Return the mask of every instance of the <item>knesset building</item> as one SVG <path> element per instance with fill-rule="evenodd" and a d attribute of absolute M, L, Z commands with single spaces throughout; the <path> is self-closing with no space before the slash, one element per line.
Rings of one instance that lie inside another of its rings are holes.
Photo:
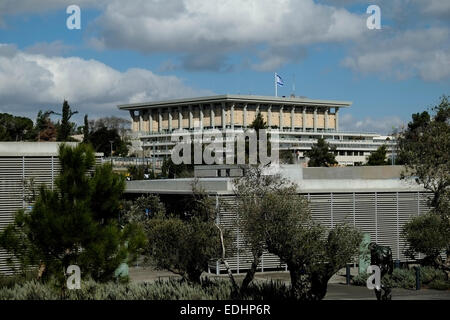
<path fill-rule="evenodd" d="M 382 145 L 387 145 L 389 158 L 395 146 L 395 140 L 391 137 L 383 136 L 376 133 L 363 133 L 347 132 L 339 130 L 339 109 L 351 107 L 352 103 L 346 101 L 316 100 L 299 97 L 276 97 L 245 95 L 221 95 L 215 96 L 130 104 L 117 106 L 122 110 L 128 110 L 132 119 L 132 132 L 142 143 L 143 155 L 161 159 L 170 155 L 175 142 L 171 140 L 173 131 L 182 129 L 191 132 L 218 130 L 224 133 L 241 133 L 252 123 L 259 111 L 271 132 L 277 134 L 279 150 L 290 150 L 300 159 L 304 157 L 304 152 L 311 149 L 319 137 L 325 138 L 330 145 L 336 146 L 336 160 L 343 165 L 365 164 L 369 155 Z"/>

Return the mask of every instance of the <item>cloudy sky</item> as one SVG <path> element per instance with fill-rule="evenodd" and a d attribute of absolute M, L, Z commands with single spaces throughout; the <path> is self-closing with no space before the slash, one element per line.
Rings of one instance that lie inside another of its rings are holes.
<path fill-rule="evenodd" d="M 216 94 L 237 94 L 274 95 L 274 71 L 283 77 L 286 86 L 279 89 L 279 95 L 289 95 L 295 90 L 296 95 L 316 99 L 331 99 L 353 101 L 353 106 L 342 112 L 341 127 L 348 130 L 388 133 L 393 128 L 409 121 L 411 113 L 420 111 L 437 103 L 441 94 L 450 94 L 450 0 L 374 0 L 370 2 L 356 0 L 70 0 L 0 0 L 0 111 L 35 118 L 38 109 L 59 109 L 65 98 L 79 113 L 76 120 L 80 121 L 86 112 L 92 118 L 108 115 L 129 116 L 117 109 L 116 104 Z M 66 25 L 68 6 L 73 4 L 81 7 L 81 30 L 69 30 Z M 374 4 L 381 8 L 381 30 L 369 30 L 366 24 L 368 6 Z"/>

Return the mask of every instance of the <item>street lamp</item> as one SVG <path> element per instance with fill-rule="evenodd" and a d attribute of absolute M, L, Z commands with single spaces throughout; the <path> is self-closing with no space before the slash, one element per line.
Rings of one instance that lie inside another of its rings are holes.
<path fill-rule="evenodd" d="M 111 149 L 110 153 L 111 163 L 111 167 L 113 164 L 112 158 L 113 148 L 112 150 L 113 142 L 115 141 L 111 140 L 109 141 L 110 143 Z"/>

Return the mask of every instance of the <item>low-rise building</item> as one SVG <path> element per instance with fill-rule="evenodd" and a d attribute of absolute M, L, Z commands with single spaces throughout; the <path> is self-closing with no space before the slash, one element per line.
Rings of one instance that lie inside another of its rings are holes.
<path fill-rule="evenodd" d="M 298 193 L 304 195 L 310 202 L 313 219 L 328 227 L 332 227 L 339 223 L 346 222 L 354 226 L 363 232 L 370 234 L 371 241 L 391 247 L 394 260 L 405 262 L 410 260 L 405 254 L 407 244 L 401 235 L 402 228 L 409 219 L 430 211 L 426 201 L 431 194 L 414 181 L 399 179 L 403 167 L 399 166 L 312 168 L 304 168 L 298 165 L 281 165 L 278 172 L 298 186 Z M 196 178 L 153 180 L 127 181 L 126 194 L 130 197 L 149 193 L 161 195 L 162 199 L 191 193 L 193 184 L 195 179 L 210 196 L 215 198 L 220 213 L 218 219 L 220 224 L 229 228 L 235 228 L 236 214 L 231 209 L 236 200 L 233 189 L 233 179 L 244 173 L 245 167 L 231 166 L 200 166 L 195 169 Z M 241 237 L 235 245 L 242 250 L 228 260 L 232 269 L 237 272 L 247 269 L 251 262 L 251 255 L 245 252 L 245 246 Z M 282 269 L 286 267 L 277 257 L 266 252 L 259 267 L 262 271 L 272 269 Z M 211 273 L 224 271 L 224 266 L 217 262 L 210 264 Z M 227 203 L 222 207 L 221 203 Z"/>

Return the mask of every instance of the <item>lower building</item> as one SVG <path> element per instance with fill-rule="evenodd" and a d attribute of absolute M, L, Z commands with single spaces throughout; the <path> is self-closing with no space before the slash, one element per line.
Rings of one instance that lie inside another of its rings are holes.
<path fill-rule="evenodd" d="M 281 165 L 279 173 L 298 185 L 298 192 L 309 199 L 313 217 L 322 224 L 328 227 L 332 227 L 338 223 L 346 222 L 358 228 L 363 232 L 370 234 L 371 241 L 392 247 L 393 259 L 405 262 L 410 261 L 404 252 L 407 245 L 401 235 L 402 227 L 412 217 L 420 215 L 430 211 L 426 201 L 430 195 L 424 188 L 412 181 L 399 179 L 403 167 L 398 166 L 315 168 L 303 168 L 298 165 Z M 233 211 L 225 208 L 230 208 L 235 202 L 232 179 L 242 174 L 243 169 L 239 167 L 215 166 L 201 166 L 196 168 L 196 177 L 202 187 L 211 197 L 215 197 L 220 210 L 219 223 L 225 227 L 234 228 L 236 217 Z M 126 193 L 130 197 L 149 193 L 160 194 L 163 199 L 191 193 L 193 178 L 178 179 L 127 181 Z M 244 250 L 228 260 L 232 269 L 238 273 L 249 268 L 251 261 L 251 255 L 247 254 L 241 237 L 235 245 Z M 260 271 L 287 268 L 277 257 L 265 252 L 259 267 Z M 218 273 L 224 271 L 224 267 L 218 261 L 210 264 L 210 271 Z M 226 202 L 228 206 L 220 206 L 221 202 Z"/>
<path fill-rule="evenodd" d="M 28 200 L 31 193 L 31 185 L 38 186 L 44 184 L 53 189 L 55 178 L 59 174 L 60 166 L 58 156 L 58 152 L 59 142 L 0 142 L 0 230 L 3 230 L 6 226 L 14 221 L 14 216 L 17 211 L 21 209 L 31 209 L 33 204 Z M 4 251 L 0 249 L 0 273 L 8 274 L 12 272 L 7 259 L 12 257 Z M 96 156 L 96 164 L 102 163 L 102 154 L 98 153 Z M 67 142 L 68 145 L 74 146 L 78 143 Z"/>

